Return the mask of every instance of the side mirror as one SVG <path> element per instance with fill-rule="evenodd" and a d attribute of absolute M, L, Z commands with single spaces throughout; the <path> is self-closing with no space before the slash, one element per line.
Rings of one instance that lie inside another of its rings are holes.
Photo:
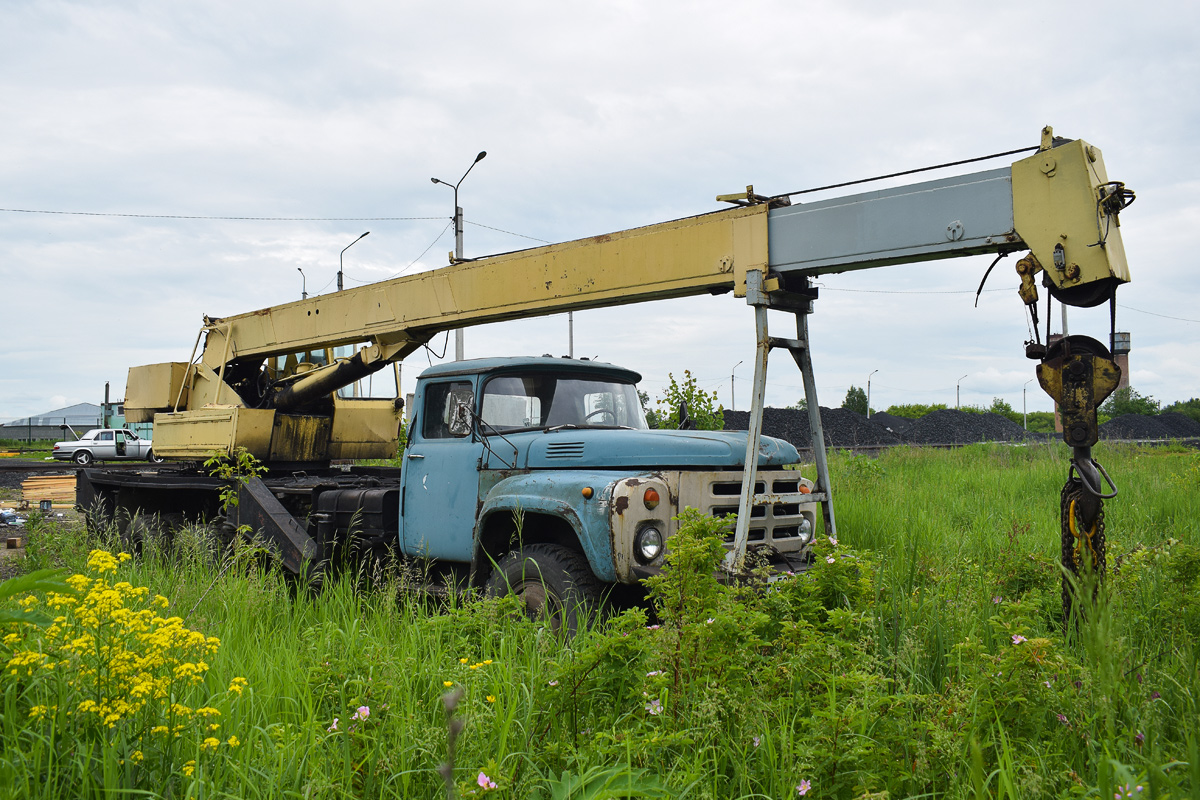
<path fill-rule="evenodd" d="M 682 400 L 679 405 L 678 411 L 679 427 L 680 430 L 696 430 L 696 424 L 690 415 L 686 399 Z"/>
<path fill-rule="evenodd" d="M 471 400 L 458 399 L 455 404 L 449 426 L 450 433 L 454 436 L 466 436 L 471 433 L 474 421 L 474 415 Z"/>

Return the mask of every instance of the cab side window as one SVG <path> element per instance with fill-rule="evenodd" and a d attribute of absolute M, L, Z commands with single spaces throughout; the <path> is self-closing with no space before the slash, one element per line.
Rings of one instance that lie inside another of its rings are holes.
<path fill-rule="evenodd" d="M 428 385 L 425 391 L 424 408 L 423 438 L 430 439 L 459 438 L 469 434 L 469 425 L 464 425 L 464 420 L 458 419 L 460 404 L 473 410 L 474 397 L 470 382 L 449 382 Z"/>
<path fill-rule="evenodd" d="M 100 441 L 114 441 L 114 435 L 112 431 L 104 431 L 100 433 L 99 438 Z"/>

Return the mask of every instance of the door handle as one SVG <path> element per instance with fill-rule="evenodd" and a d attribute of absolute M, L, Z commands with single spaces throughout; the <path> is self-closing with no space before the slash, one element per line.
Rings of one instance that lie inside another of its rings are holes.
<path fill-rule="evenodd" d="M 406 458 L 413 459 L 422 459 L 426 457 L 421 454 L 413 453 L 409 453 Z"/>

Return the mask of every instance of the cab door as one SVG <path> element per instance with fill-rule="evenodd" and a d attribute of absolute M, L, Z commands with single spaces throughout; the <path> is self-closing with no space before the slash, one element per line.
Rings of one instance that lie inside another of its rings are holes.
<path fill-rule="evenodd" d="M 401 539 L 404 551 L 413 556 L 469 563 L 473 552 L 473 534 L 479 494 L 479 464 L 483 447 L 473 432 L 475 401 L 474 387 L 472 381 L 459 379 L 426 383 L 418 400 L 417 417 L 405 455 L 401 509 Z"/>

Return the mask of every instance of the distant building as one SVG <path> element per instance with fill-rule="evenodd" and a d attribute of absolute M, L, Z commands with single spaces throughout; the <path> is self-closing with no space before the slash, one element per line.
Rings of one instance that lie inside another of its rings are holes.
<path fill-rule="evenodd" d="M 80 403 L 71 406 L 0 424 L 0 438 L 28 440 L 69 440 L 75 438 L 70 431 L 80 435 L 93 428 L 106 427 L 103 417 L 103 409 L 101 405 L 89 403 Z M 129 427 L 143 437 L 151 436 L 151 424 L 125 426 L 123 403 L 113 403 L 107 427 Z"/>
<path fill-rule="evenodd" d="M 102 411 L 100 405 L 89 403 L 80 403 L 71 406 L 8 422 L 0 426 L 0 438 L 17 439 L 52 439 L 73 438 L 63 426 L 67 426 L 81 434 L 88 429 L 101 427 Z"/>

